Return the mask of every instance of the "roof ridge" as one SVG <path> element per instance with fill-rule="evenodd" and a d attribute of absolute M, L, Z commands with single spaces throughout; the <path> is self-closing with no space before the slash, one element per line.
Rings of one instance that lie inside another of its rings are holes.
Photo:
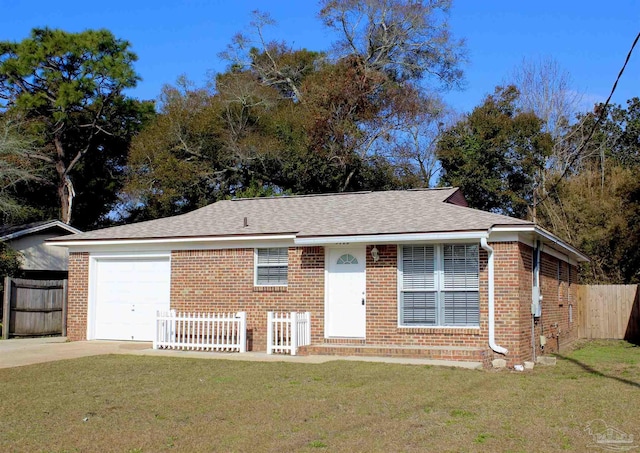
<path fill-rule="evenodd" d="M 450 190 L 456 190 L 459 188 L 454 186 L 452 187 L 435 187 L 417 188 L 403 189 L 399 189 L 397 190 L 406 191 L 429 191 Z"/>
<path fill-rule="evenodd" d="M 285 194 L 276 196 L 262 197 L 237 198 L 233 198 L 229 201 L 263 200 L 266 199 L 277 199 L 300 198 L 323 197 L 329 196 L 350 195 L 357 195 L 368 194 L 376 191 L 358 191 L 356 192 L 339 192 L 311 194 L 301 194 L 287 195 Z"/>
<path fill-rule="evenodd" d="M 432 187 L 430 188 L 418 188 L 402 189 L 382 190 L 378 191 L 372 190 L 366 191 L 344 192 L 333 192 L 309 194 L 297 194 L 289 195 L 285 194 L 275 196 L 261 197 L 233 198 L 229 201 L 262 200 L 267 199 L 278 199 L 301 198 L 336 196 L 357 195 L 397 192 L 418 191 L 430 191 L 453 190 L 459 189 L 456 187 Z"/>

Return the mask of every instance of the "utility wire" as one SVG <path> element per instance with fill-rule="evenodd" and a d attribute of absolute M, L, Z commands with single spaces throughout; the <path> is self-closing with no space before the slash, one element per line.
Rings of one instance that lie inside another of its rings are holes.
<path fill-rule="evenodd" d="M 602 122 L 607 114 L 607 108 L 616 89 L 619 81 L 624 72 L 636 45 L 640 39 L 640 33 L 638 33 L 633 42 L 622 67 L 612 87 L 610 94 L 601 109 L 600 114 L 590 131 L 588 136 L 582 143 L 566 167 L 561 175 L 546 194 L 534 205 L 534 211 L 536 206 L 545 201 L 557 188 L 560 183 L 566 176 L 569 170 L 580 156 L 583 150 L 593 136 L 596 130 Z"/>

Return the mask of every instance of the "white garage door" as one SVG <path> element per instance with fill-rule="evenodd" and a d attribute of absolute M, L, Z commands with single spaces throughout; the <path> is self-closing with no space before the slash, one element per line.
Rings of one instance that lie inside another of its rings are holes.
<path fill-rule="evenodd" d="M 122 258 L 114 259 L 110 258 L 96 260 L 95 325 L 94 338 L 99 339 L 153 341 L 156 310 L 168 310 L 170 305 L 170 262 L 168 257 L 126 259 Z"/>

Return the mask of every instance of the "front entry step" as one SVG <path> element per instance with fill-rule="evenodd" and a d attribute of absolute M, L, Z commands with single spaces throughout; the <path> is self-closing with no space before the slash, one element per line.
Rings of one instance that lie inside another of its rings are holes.
<path fill-rule="evenodd" d="M 467 361 L 484 363 L 486 359 L 486 354 L 485 350 L 471 347 L 453 346 L 429 346 L 429 347 L 390 345 L 378 345 L 356 344 L 350 342 L 346 344 L 314 344 L 300 348 L 297 354 L 304 355 L 329 355 L 344 356 L 387 357 L 410 358 L 455 361 Z"/>

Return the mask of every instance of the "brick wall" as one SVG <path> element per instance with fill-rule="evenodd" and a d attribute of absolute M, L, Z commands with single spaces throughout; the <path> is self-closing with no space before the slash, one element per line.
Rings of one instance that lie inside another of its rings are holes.
<path fill-rule="evenodd" d="M 89 284 L 89 253 L 69 253 L 68 293 L 67 334 L 67 338 L 72 341 L 85 340 L 87 332 L 87 311 Z"/>
<path fill-rule="evenodd" d="M 533 248 L 521 243 L 518 244 L 520 259 L 519 267 L 520 269 L 519 286 L 519 333 L 520 337 L 519 348 L 516 364 L 532 360 L 532 348 L 531 344 L 532 332 L 532 318 L 531 311 L 532 295 L 533 277 L 532 273 L 533 267 Z"/>
<path fill-rule="evenodd" d="M 521 292 L 520 284 L 522 276 L 526 272 L 523 268 L 521 255 L 518 242 L 490 243 L 494 250 L 494 270 L 495 322 L 495 340 L 498 345 L 506 348 L 508 352 L 506 358 L 509 365 L 516 364 L 521 352 L 521 329 L 520 308 L 521 302 L 520 298 Z M 491 352 L 493 357 L 502 357 L 501 355 Z"/>
<path fill-rule="evenodd" d="M 249 350 L 266 350 L 266 311 L 310 311 L 312 315 L 312 342 L 324 343 L 324 278 L 325 256 L 323 247 L 292 247 L 288 249 L 289 258 L 288 287 L 254 287 L 254 249 L 172 251 L 171 257 L 171 306 L 177 310 L 190 312 L 247 312 Z M 366 345 L 421 347 L 469 347 L 483 351 L 488 360 L 495 356 L 488 346 L 488 290 L 487 253 L 480 249 L 480 328 L 398 328 L 397 245 L 378 245 L 380 260 L 374 263 L 367 246 L 366 278 L 367 304 Z M 509 349 L 508 362 L 512 365 L 531 358 L 531 289 L 532 249 L 521 242 L 490 244 L 494 248 L 495 282 L 496 343 Z M 539 354 L 539 335 L 543 332 L 549 339 L 544 352 L 556 351 L 559 337 L 561 345 L 577 336 L 577 298 L 576 269 L 549 255 L 543 253 L 541 278 L 543 299 L 543 315 L 536 325 L 536 340 Z M 89 257 L 87 253 L 71 253 L 69 259 L 69 294 L 68 339 L 73 340 L 85 339 L 87 326 L 88 277 Z M 574 309 L 574 323 L 569 322 L 569 305 Z"/>
<path fill-rule="evenodd" d="M 519 301 L 517 334 L 518 338 L 517 347 L 510 349 L 509 360 L 510 364 L 521 363 L 533 358 L 533 341 L 535 344 L 536 356 L 545 353 L 558 352 L 558 347 L 573 341 L 577 338 L 577 325 L 576 321 L 577 305 L 577 267 L 543 252 L 541 256 L 540 281 L 542 297 L 542 316 L 533 322 L 534 332 L 532 339 L 532 320 L 531 311 L 533 276 L 533 248 L 521 243 L 513 243 L 517 246 L 518 260 L 518 297 Z M 546 335 L 547 343 L 543 350 L 540 344 L 540 335 Z M 573 322 L 569 321 L 569 305 L 573 306 Z"/>
<path fill-rule="evenodd" d="M 397 245 L 378 245 L 380 260 L 374 263 L 370 253 L 371 247 L 367 247 L 366 279 L 367 291 L 367 306 L 366 343 L 371 344 L 411 346 L 458 346 L 473 347 L 481 349 L 486 347 L 487 341 L 487 291 L 486 252 L 480 251 L 480 310 L 481 328 L 414 328 L 398 327 Z"/>
<path fill-rule="evenodd" d="M 266 311 L 310 311 L 312 315 L 312 342 L 321 341 L 324 331 L 324 249 L 320 247 L 305 247 L 303 248 L 289 248 L 288 287 L 254 287 L 254 249 L 199 250 L 185 251 L 173 251 L 171 257 L 171 307 L 181 311 L 222 312 L 246 311 L 247 315 L 247 328 L 248 350 L 266 351 Z"/>
<path fill-rule="evenodd" d="M 577 270 L 575 266 L 570 266 L 564 261 L 542 252 L 541 261 L 541 289 L 543 298 L 542 303 L 542 315 L 535 325 L 536 354 L 559 352 L 563 346 L 577 339 L 578 328 L 575 317 L 578 308 L 574 304 L 577 300 L 577 286 L 576 282 Z M 569 321 L 569 306 L 573 304 L 574 314 L 573 322 Z M 548 339 L 543 349 L 540 344 L 540 335 L 544 335 Z"/>

